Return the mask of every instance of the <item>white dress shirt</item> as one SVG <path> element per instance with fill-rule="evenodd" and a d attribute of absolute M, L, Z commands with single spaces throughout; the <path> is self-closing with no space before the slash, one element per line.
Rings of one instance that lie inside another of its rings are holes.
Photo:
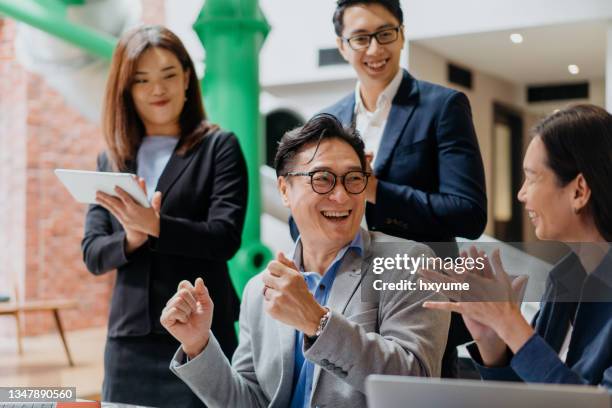
<path fill-rule="evenodd" d="M 379 96 L 377 100 L 375 110 L 371 112 L 367 110 L 362 100 L 360 92 L 360 82 L 357 83 L 355 91 L 355 121 L 356 127 L 365 143 L 365 149 L 366 153 L 373 153 L 375 158 L 376 157 L 391 108 L 392 102 L 398 90 L 402 80 L 403 74 L 402 69 L 399 69 L 396 75 Z"/>

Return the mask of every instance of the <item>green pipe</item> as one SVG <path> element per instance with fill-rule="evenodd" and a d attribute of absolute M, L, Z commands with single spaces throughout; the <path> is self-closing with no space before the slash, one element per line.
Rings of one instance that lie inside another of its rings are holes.
<path fill-rule="evenodd" d="M 112 56 L 117 40 L 113 37 L 109 35 L 69 21 L 65 17 L 65 12 L 62 14 L 60 8 L 47 0 L 43 2 L 39 2 L 32 0 L 0 0 L 0 13 L 34 27 L 54 36 L 58 37 L 87 51 L 94 55 L 110 60 Z"/>
<path fill-rule="evenodd" d="M 248 204 L 241 249 L 230 262 L 230 275 L 237 292 L 241 295 L 246 282 L 254 275 L 262 270 L 272 257 L 271 251 L 260 242 L 260 229 L 261 201 L 259 178 L 259 168 L 262 163 L 263 149 L 263 124 L 259 111 L 259 52 L 270 28 L 263 15 L 256 0 L 207 0 L 194 24 L 194 28 L 206 51 L 206 71 L 201 83 L 207 110 L 212 121 L 235 132 L 239 140 L 247 162 L 249 182 Z"/>
<path fill-rule="evenodd" d="M 263 123 L 259 114 L 259 79 L 258 54 L 270 28 L 255 0 L 206 0 L 194 27 L 206 50 L 206 74 L 201 82 L 207 109 L 212 121 L 236 132 L 245 156 L 248 168 L 249 184 L 248 204 L 241 249 L 230 262 L 230 275 L 237 292 L 241 295 L 246 282 L 263 268 L 272 257 L 271 251 L 260 242 L 260 226 L 261 202 L 259 179 L 259 169 L 263 152 Z M 117 40 L 110 36 L 67 20 L 64 5 L 82 4 L 82 0 L 0 0 L 0 13 L 32 26 L 73 44 L 104 59 L 111 59 Z"/>

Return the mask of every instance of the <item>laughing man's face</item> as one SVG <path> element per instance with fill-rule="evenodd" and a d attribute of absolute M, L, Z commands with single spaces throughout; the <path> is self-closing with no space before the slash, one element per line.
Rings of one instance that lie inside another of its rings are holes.
<path fill-rule="evenodd" d="M 338 249 L 348 244 L 358 232 L 365 208 L 365 192 L 358 194 L 349 194 L 345 189 L 339 176 L 333 189 L 325 194 L 317 194 L 311 187 L 309 177 L 300 176 L 279 177 L 279 188 L 284 204 L 289 207 L 297 225 L 304 245 L 313 244 L 320 248 Z M 362 171 L 361 163 L 357 154 L 349 144 L 339 139 L 329 137 L 321 142 L 318 149 L 314 143 L 305 146 L 293 159 L 293 164 L 288 170 L 294 172 L 309 172 L 319 170 L 325 170 L 341 176 L 350 171 Z"/>

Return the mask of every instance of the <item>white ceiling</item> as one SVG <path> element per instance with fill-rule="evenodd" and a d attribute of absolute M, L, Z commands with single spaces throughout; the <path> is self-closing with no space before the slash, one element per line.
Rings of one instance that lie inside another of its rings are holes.
<path fill-rule="evenodd" d="M 578 23 L 488 32 L 417 40 L 413 41 L 443 56 L 450 61 L 474 69 L 485 72 L 517 84 L 541 84 L 605 78 L 605 68 L 606 39 L 609 23 L 596 21 Z M 524 41 L 520 44 L 513 44 L 510 40 L 510 34 L 516 32 L 523 34 Z M 571 75 L 567 68 L 569 64 L 579 65 L 580 71 L 579 75 Z"/>

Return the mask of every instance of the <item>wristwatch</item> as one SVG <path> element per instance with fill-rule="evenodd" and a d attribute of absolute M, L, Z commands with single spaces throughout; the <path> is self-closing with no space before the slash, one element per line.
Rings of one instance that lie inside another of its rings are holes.
<path fill-rule="evenodd" d="M 321 317 L 319 324 L 315 333 L 313 336 L 307 336 L 311 342 L 313 342 L 320 336 L 326 325 L 331 315 L 331 310 L 327 307 L 323 307 L 326 309 L 326 313 Z"/>

